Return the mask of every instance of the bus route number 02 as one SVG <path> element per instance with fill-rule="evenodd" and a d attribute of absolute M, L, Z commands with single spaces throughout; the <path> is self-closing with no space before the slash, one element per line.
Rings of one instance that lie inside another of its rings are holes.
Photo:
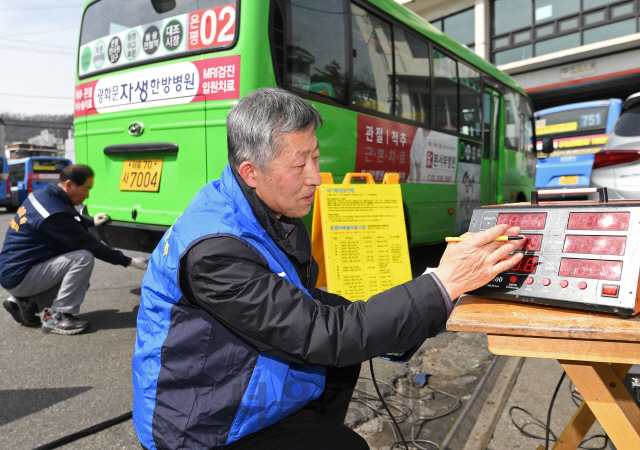
<path fill-rule="evenodd" d="M 120 191 L 147 191 L 158 192 L 162 169 L 162 159 L 148 159 L 146 160 L 124 160 L 123 169 L 120 184 Z"/>

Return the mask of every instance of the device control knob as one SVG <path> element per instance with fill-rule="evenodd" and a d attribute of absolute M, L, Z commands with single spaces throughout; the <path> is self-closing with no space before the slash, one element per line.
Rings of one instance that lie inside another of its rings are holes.
<path fill-rule="evenodd" d="M 581 289 L 582 290 L 586 289 L 587 285 L 587 283 L 585 282 L 580 282 L 578 286 L 580 290 Z"/>
<path fill-rule="evenodd" d="M 560 283 L 560 285 L 563 289 L 564 288 L 568 287 L 568 281 L 564 280 L 563 279 Z"/>
<path fill-rule="evenodd" d="M 534 279 L 531 277 L 527 277 L 526 279 L 526 283 L 530 285 L 534 282 Z"/>
<path fill-rule="evenodd" d="M 549 286 L 551 282 L 549 279 L 543 279 L 542 284 L 545 286 Z"/>
<path fill-rule="evenodd" d="M 516 283 L 517 281 L 517 277 L 515 276 L 511 276 L 510 278 L 510 282 L 512 283 Z"/>

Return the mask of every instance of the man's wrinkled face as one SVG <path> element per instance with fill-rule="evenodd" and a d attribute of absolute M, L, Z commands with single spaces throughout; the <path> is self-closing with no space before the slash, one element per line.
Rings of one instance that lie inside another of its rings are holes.
<path fill-rule="evenodd" d="M 282 148 L 280 155 L 272 161 L 266 173 L 256 169 L 255 180 L 255 192 L 272 210 L 278 218 L 282 215 L 292 218 L 301 218 L 310 212 L 316 189 L 321 183 L 321 178 L 319 174 L 319 154 L 318 141 L 314 132 L 311 128 L 304 131 L 287 133 L 279 138 Z"/>
<path fill-rule="evenodd" d="M 73 205 L 77 206 L 82 204 L 85 199 L 89 198 L 89 192 L 92 188 L 94 184 L 94 178 L 88 178 L 83 185 L 78 185 L 69 180 L 65 181 L 64 185 L 60 187 L 68 194 Z"/>

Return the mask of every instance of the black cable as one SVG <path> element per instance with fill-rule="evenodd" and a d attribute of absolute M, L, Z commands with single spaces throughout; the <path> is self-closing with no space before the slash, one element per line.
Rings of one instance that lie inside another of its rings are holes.
<path fill-rule="evenodd" d="M 562 376 L 551 401 L 548 414 L 547 423 L 544 422 L 525 409 L 518 406 L 511 407 L 509 411 L 509 416 L 512 423 L 521 433 L 523 436 L 531 438 L 554 442 L 558 439 L 551 429 L 549 422 L 552 407 L 559 388 L 563 380 Z M 608 444 L 608 436 L 604 435 L 593 435 L 582 440 L 582 441 L 578 447 L 587 450 L 605 450 Z M 514 418 L 513 411 L 520 411 L 532 418 L 536 422 L 529 422 L 525 423 L 520 427 Z M 530 433 L 525 428 L 530 425 L 537 426 L 546 431 L 545 436 L 541 436 Z M 604 443 L 602 447 L 590 447 L 583 444 L 595 438 L 604 438 Z M 580 399 L 573 391 L 571 382 L 570 381 L 569 388 L 570 397 L 576 406 L 580 406 L 580 404 L 575 401 Z M 546 448 L 548 448 L 548 442 L 546 442 Z M 552 437 L 549 439 L 548 434 Z"/>
<path fill-rule="evenodd" d="M 546 428 L 545 446 L 545 450 L 549 450 L 549 441 L 550 425 L 551 415 L 553 407 L 554 402 L 561 385 L 567 373 L 563 371 L 562 375 L 557 385 L 551 400 L 550 405 L 548 410 Z"/>
<path fill-rule="evenodd" d="M 131 419 L 132 417 L 132 411 L 108 420 L 85 429 L 75 433 L 71 434 L 47 444 L 45 444 L 34 449 L 35 450 L 50 450 L 55 449 L 84 437 L 91 435 Z"/>
<path fill-rule="evenodd" d="M 409 450 L 407 443 L 401 430 L 393 415 L 391 413 L 379 390 L 375 377 L 372 359 L 369 360 L 370 366 L 370 370 L 372 378 L 373 383 L 377 393 L 382 403 L 394 424 L 397 431 L 404 445 L 406 450 Z"/>

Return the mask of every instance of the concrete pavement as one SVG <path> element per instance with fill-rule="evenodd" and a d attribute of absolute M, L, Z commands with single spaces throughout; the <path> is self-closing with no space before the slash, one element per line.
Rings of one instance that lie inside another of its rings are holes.
<path fill-rule="evenodd" d="M 29 450 L 127 412 L 132 408 L 131 361 L 135 336 L 135 324 L 143 272 L 97 261 L 90 287 L 78 317 L 91 323 L 89 332 L 76 336 L 45 335 L 40 330 L 19 326 L 4 310 L 0 312 L 0 449 Z M 412 388 L 415 375 L 421 372 L 432 374 L 429 384 L 459 397 L 465 405 L 493 357 L 488 351 L 485 335 L 447 332 L 425 342 L 420 353 L 407 364 L 398 364 L 375 359 L 376 379 L 390 383 L 402 392 L 420 396 L 425 391 Z M 509 422 L 508 411 L 510 406 L 519 405 L 544 420 L 549 401 L 561 372 L 557 362 L 527 359 L 488 446 L 492 450 L 533 448 L 542 441 L 526 438 Z M 66 450 L 109 449 L 140 450 L 131 420 L 104 431 L 62 447 Z M 389 425 L 381 420 L 354 401 L 348 419 L 376 450 L 388 449 L 393 439 Z M 436 265 L 445 246 L 411 248 L 413 276 L 421 274 L 425 267 Z M 576 409 L 564 386 L 557 399 L 552 422 L 553 429 L 559 433 Z M 409 406 L 423 416 L 446 411 L 452 403 L 450 398 L 437 394 L 422 401 L 407 400 Z M 441 443 L 460 412 L 459 408 L 454 414 L 425 424 L 420 436 Z M 13 215 L 0 210 L 0 240 L 4 242 L 4 234 Z M 415 417 L 401 424 L 407 438 Z M 363 380 L 360 387 L 375 395 L 372 384 Z M 369 377 L 368 364 L 364 363 L 361 376 Z M 7 297 L 6 291 L 0 289 L 0 300 Z M 127 252 L 132 257 L 140 254 Z"/>

